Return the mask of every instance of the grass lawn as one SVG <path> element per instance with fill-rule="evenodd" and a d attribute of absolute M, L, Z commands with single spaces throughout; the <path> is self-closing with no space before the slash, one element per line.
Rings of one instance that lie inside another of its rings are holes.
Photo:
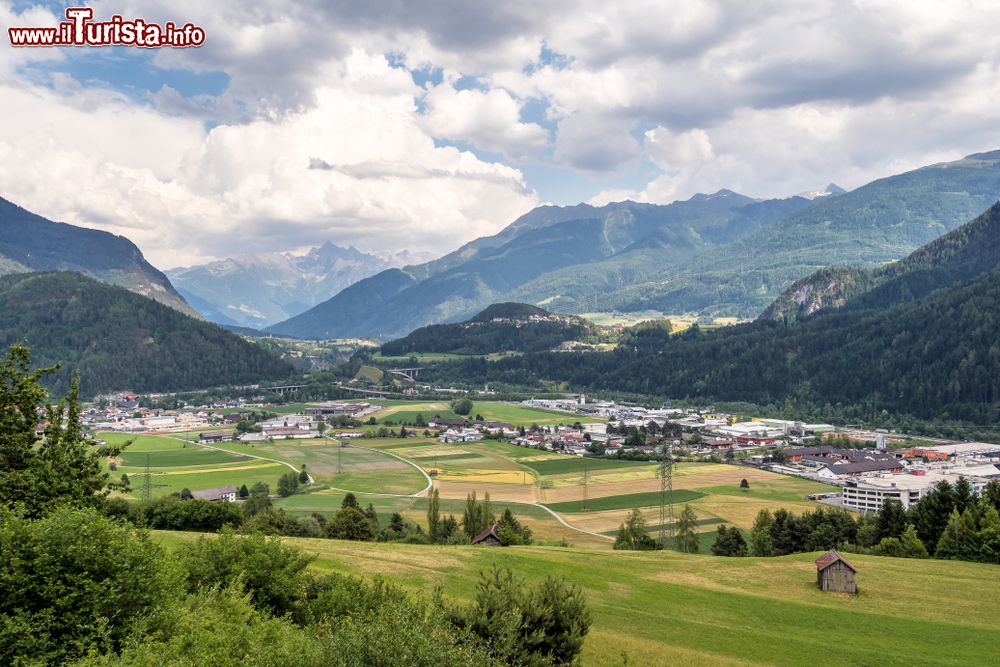
<path fill-rule="evenodd" d="M 558 458 L 543 460 L 535 460 L 523 462 L 524 465 L 534 470 L 540 475 L 557 475 L 569 473 L 580 472 L 587 470 L 594 472 L 619 468 L 625 468 L 641 466 L 652 467 L 648 462 L 562 455 Z"/>
<path fill-rule="evenodd" d="M 547 507 L 557 512 L 573 512 L 596 511 L 657 506 L 660 502 L 660 492 L 647 492 L 643 493 L 612 496 L 556 503 L 546 503 Z M 686 503 L 704 496 L 706 494 L 696 491 L 675 489 L 668 497 L 668 504 Z"/>
<path fill-rule="evenodd" d="M 1000 583 L 997 566 L 970 563 L 849 556 L 858 569 L 859 596 L 824 594 L 815 586 L 815 553 L 776 558 L 722 558 L 666 552 L 613 552 L 574 548 L 518 547 L 499 549 L 346 542 L 287 538 L 288 542 L 316 555 L 315 570 L 382 577 L 420 595 L 439 585 L 450 601 L 471 601 L 479 574 L 493 565 L 507 566 L 532 583 L 554 574 L 583 588 L 594 620 L 582 654 L 583 665 L 800 665 L 823 664 L 866 665 L 992 665 L 1000 648 Z M 195 538 L 193 534 L 158 533 L 156 538 L 174 546 Z"/>
<path fill-rule="evenodd" d="M 122 453 L 120 457 L 123 466 L 144 467 L 147 463 L 153 468 L 165 468 L 183 466 L 201 466 L 211 464 L 221 464 L 239 462 L 248 462 L 253 460 L 244 456 L 213 450 L 206 449 L 191 445 L 186 448 L 148 451 L 134 451 L 130 448 Z"/>

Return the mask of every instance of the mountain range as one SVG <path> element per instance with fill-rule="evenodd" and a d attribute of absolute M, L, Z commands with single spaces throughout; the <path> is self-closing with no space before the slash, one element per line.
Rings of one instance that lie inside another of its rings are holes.
<path fill-rule="evenodd" d="M 428 324 L 461 321 L 492 302 L 509 301 L 528 303 L 563 313 L 659 311 L 668 314 L 755 317 L 795 281 L 832 265 L 867 267 L 897 260 L 921 245 L 962 224 L 992 204 L 1000 193 L 1000 150 L 922 168 L 878 180 L 846 193 L 832 183 L 826 189 L 789 198 L 760 201 L 726 190 L 664 205 L 623 202 L 600 206 L 537 207 L 492 237 L 480 238 L 435 261 L 387 270 L 354 284 L 308 311 L 266 329 L 271 333 L 306 338 L 356 337 L 363 336 L 391 339 Z"/>
<path fill-rule="evenodd" d="M 73 374 L 81 375 L 81 392 L 88 396 L 112 390 L 161 391 L 193 389 L 232 384 L 247 384 L 286 378 L 294 373 L 292 367 L 264 349 L 210 323 L 183 314 L 177 310 L 124 289 L 71 272 L 38 272 L 0 276 L 0 351 L 15 343 L 27 342 L 32 352 L 32 365 L 38 367 L 60 364 L 58 371 L 44 378 L 45 385 L 58 392 L 65 391 Z"/>
<path fill-rule="evenodd" d="M 490 303 L 505 300 L 532 303 L 557 312 L 585 312 L 587 298 L 644 280 L 648 275 L 667 266 L 679 266 L 708 249 L 740 238 L 812 203 L 804 197 L 759 201 L 725 189 L 709 195 L 699 194 L 690 199 L 666 205 L 625 202 L 596 207 L 585 204 L 567 207 L 543 206 L 530 211 L 494 236 L 477 239 L 433 262 L 384 271 L 355 284 L 303 314 L 268 328 L 267 332 L 306 338 L 328 338 L 373 336 L 389 339 L 428 324 L 463 320 Z"/>
<path fill-rule="evenodd" d="M 171 284 L 166 276 L 147 262 L 138 247 L 127 238 L 96 230 L 51 221 L 0 198 L 0 275 L 33 271 L 74 271 L 103 282 L 118 286 L 155 300 L 188 315 L 198 316 Z"/>
<path fill-rule="evenodd" d="M 546 353 L 509 357 L 493 362 L 478 358 L 424 367 L 420 376 L 430 382 L 488 383 L 492 386 L 545 386 L 562 382 L 575 389 L 599 389 L 705 402 L 744 401 L 823 419 L 887 420 L 894 414 L 905 429 L 907 419 L 954 420 L 987 430 L 1000 419 L 1000 204 L 996 204 L 972 221 L 913 252 L 903 260 L 875 270 L 857 273 L 852 289 L 837 294 L 838 304 L 830 303 L 798 318 L 767 319 L 706 332 L 697 327 L 663 339 L 655 348 L 645 349 L 623 344 L 613 352 L 578 355 Z M 800 306 L 794 289 L 776 301 L 773 314 Z"/>
<path fill-rule="evenodd" d="M 327 242 L 303 254 L 281 253 L 237 256 L 195 266 L 171 269 L 165 273 L 188 302 L 208 320 L 224 325 L 262 328 L 294 316 L 331 297 L 349 285 L 388 268 L 402 266 L 416 258 L 408 252 L 372 254 Z"/>

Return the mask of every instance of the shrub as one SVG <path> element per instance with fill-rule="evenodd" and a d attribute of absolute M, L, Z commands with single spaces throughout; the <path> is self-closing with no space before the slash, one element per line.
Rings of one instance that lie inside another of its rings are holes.
<path fill-rule="evenodd" d="M 140 627 L 155 625 L 164 610 L 176 601 L 182 588 L 180 572 L 166 560 L 163 549 L 142 532 L 102 516 L 92 509 L 63 509 L 35 521 L 0 513 L 0 629 L 0 664 L 37 663 L 63 664 L 87 654 L 118 650 L 129 633 Z"/>

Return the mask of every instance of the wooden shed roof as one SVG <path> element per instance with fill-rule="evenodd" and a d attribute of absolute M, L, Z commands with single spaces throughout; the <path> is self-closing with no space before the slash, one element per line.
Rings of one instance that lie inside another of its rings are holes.
<path fill-rule="evenodd" d="M 851 571 L 856 572 L 856 568 L 845 558 L 835 550 L 831 549 L 820 557 L 815 561 L 818 570 L 821 571 L 838 561 L 843 562 Z"/>

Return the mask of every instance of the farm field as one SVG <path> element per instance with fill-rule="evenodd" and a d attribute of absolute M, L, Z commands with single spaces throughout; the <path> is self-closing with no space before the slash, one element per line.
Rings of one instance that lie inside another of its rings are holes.
<path fill-rule="evenodd" d="M 354 492 L 363 504 L 371 502 L 380 513 L 398 512 L 421 525 L 425 523 L 426 500 L 412 496 L 425 492 L 431 475 L 446 510 L 461 515 L 467 494 L 488 495 L 500 512 L 507 503 L 516 514 L 524 516 L 540 539 L 607 548 L 611 542 L 600 535 L 612 536 L 631 509 L 641 508 L 651 534 L 658 531 L 660 491 L 656 464 L 623 460 L 574 457 L 490 440 L 449 444 L 426 438 L 369 438 L 341 443 L 334 439 L 283 440 L 250 444 L 227 442 L 210 449 L 164 436 L 138 436 L 117 463 L 131 479 L 143 472 L 148 452 L 157 496 L 187 488 L 191 490 L 264 481 L 274 486 L 289 464 L 298 470 L 303 464 L 323 490 L 278 501 L 278 505 L 296 513 L 335 513 L 345 492 Z M 827 485 L 746 467 L 711 463 L 680 463 L 675 466 L 672 501 L 675 505 L 690 504 L 700 522 L 699 531 L 707 549 L 722 522 L 748 531 L 760 509 L 776 510 L 780 507 L 799 512 L 816 508 L 804 496 L 831 489 Z M 559 513 L 573 528 L 564 526 L 538 504 Z M 397 401 L 383 409 L 396 412 L 413 404 Z M 121 434 L 107 434 L 109 442 L 129 439 Z M 747 479 L 750 489 L 740 489 L 740 480 Z"/>
<path fill-rule="evenodd" d="M 487 421 L 508 423 L 514 425 L 531 426 L 532 424 L 545 425 L 571 424 L 576 422 L 587 423 L 600 422 L 605 420 L 566 413 L 557 412 L 513 404 L 487 401 L 475 401 L 469 417 L 480 415 Z M 386 421 L 401 422 L 413 422 L 417 414 L 421 414 L 426 420 L 437 415 L 446 418 L 456 419 L 460 417 L 451 411 L 448 402 L 442 401 L 422 402 L 404 401 L 372 400 L 372 404 L 380 404 L 385 407 L 372 415 L 381 423 Z"/>
<path fill-rule="evenodd" d="M 238 451 L 211 449 L 166 436 L 130 435 L 118 433 L 99 433 L 98 437 L 111 444 L 133 442 L 116 460 L 117 470 L 112 473 L 116 478 L 126 473 L 134 490 L 138 489 L 143 482 L 145 471 L 148 463 L 152 487 L 151 493 L 154 498 L 187 489 L 194 491 L 228 485 L 239 486 L 245 483 L 248 487 L 259 481 L 275 487 L 279 477 L 290 469 L 280 463 L 257 459 Z"/>
<path fill-rule="evenodd" d="M 1000 645 L 1000 589 L 995 566 L 971 563 L 910 560 L 850 555 L 858 569 L 859 595 L 854 597 L 822 593 L 815 585 L 815 553 L 773 558 L 722 558 L 666 552 L 610 552 L 575 548 L 519 547 L 499 549 L 346 542 L 287 537 L 287 541 L 317 556 L 312 568 L 370 577 L 381 576 L 418 595 L 440 585 L 448 600 L 470 601 L 479 573 L 494 565 L 507 566 L 532 583 L 553 574 L 583 588 L 594 619 L 582 653 L 583 665 L 765 665 L 840 664 L 867 665 L 992 665 Z M 194 538 L 194 534 L 157 533 L 157 538 L 173 547 Z"/>

